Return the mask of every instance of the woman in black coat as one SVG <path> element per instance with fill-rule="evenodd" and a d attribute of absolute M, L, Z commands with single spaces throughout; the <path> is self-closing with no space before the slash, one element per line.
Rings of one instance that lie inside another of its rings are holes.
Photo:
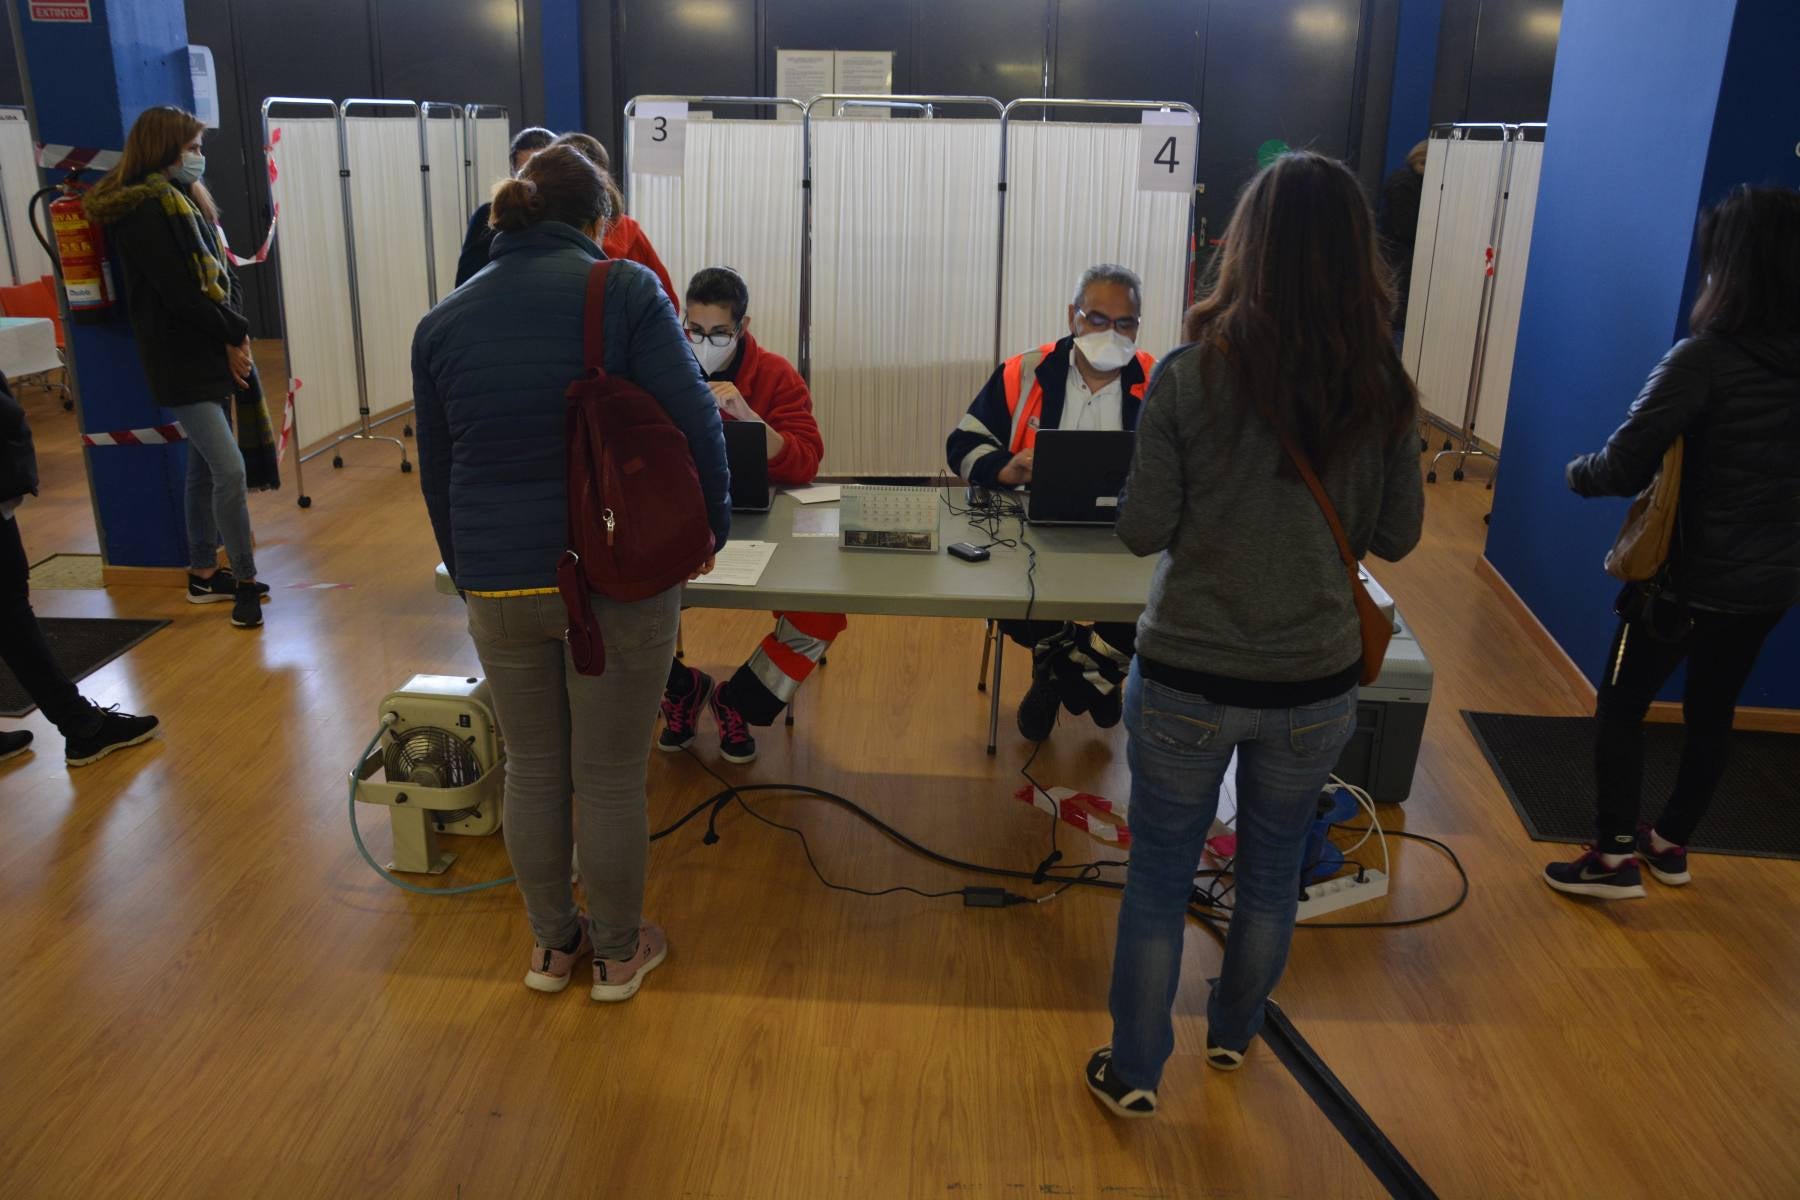
<path fill-rule="evenodd" d="M 1667 569 L 1653 585 L 1629 585 L 1619 599 L 1620 620 L 1597 701 L 1599 818 L 1596 844 L 1576 861 L 1549 865 L 1545 880 L 1558 891 L 1607 898 L 1643 897 L 1637 858 L 1665 885 L 1689 882 L 1685 843 L 1706 812 L 1725 769 L 1737 700 L 1769 634 L 1800 598 L 1800 305 L 1800 191 L 1740 187 L 1706 217 L 1701 230 L 1702 289 L 1689 320 L 1693 335 L 1667 353 L 1605 449 L 1569 464 L 1567 482 L 1582 496 L 1633 496 L 1649 485 L 1675 438 L 1685 438 L 1676 527 Z M 1659 689 L 1684 660 L 1686 738 L 1675 790 L 1655 823 L 1638 824 L 1643 765 L 1642 722 Z"/>

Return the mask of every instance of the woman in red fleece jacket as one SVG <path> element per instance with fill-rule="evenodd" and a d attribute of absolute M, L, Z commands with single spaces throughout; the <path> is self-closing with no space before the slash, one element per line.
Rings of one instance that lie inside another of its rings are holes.
<path fill-rule="evenodd" d="M 683 326 L 725 419 L 761 422 L 765 429 L 770 481 L 777 485 L 804 486 L 815 478 L 824 449 L 806 383 L 786 359 L 762 349 L 749 334 L 748 289 L 743 278 L 730 268 L 714 267 L 700 271 L 688 285 Z M 777 626 L 729 679 L 715 686 L 711 677 L 677 659 L 672 664 L 662 709 L 666 725 L 657 745 L 666 752 L 682 751 L 694 741 L 701 707 L 710 708 L 720 730 L 720 755 L 733 763 L 752 762 L 758 749 L 748 727 L 771 725 L 847 624 L 842 614 L 776 612 Z"/>
<path fill-rule="evenodd" d="M 635 220 L 625 213 L 623 197 L 611 175 L 610 156 L 603 144 L 591 135 L 580 132 L 569 132 L 558 137 L 551 145 L 569 145 L 600 168 L 612 196 L 614 217 L 604 231 L 601 247 L 609 259 L 634 261 L 648 268 L 656 275 L 675 310 L 680 312 L 680 304 L 671 277 L 647 236 Z"/>

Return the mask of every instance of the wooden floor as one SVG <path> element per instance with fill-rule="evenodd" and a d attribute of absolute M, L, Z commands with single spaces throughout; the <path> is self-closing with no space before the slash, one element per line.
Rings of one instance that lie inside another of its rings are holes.
<path fill-rule="evenodd" d="M 820 887 L 791 836 L 729 812 L 712 847 L 695 824 L 652 849 L 648 912 L 670 930 L 672 958 L 629 1005 L 592 1006 L 582 986 L 548 998 L 520 986 L 529 935 L 511 889 L 458 898 L 410 897 L 382 882 L 358 859 L 346 828 L 345 776 L 387 692 L 415 672 L 475 672 L 459 603 L 433 594 L 434 549 L 414 475 L 401 475 L 393 447 L 353 445 L 342 472 L 315 461 L 304 513 L 289 492 L 252 498 L 262 576 L 275 588 L 264 631 L 233 631 L 224 612 L 157 589 L 39 593 L 41 615 L 167 617 L 175 623 L 82 685 L 99 702 L 162 715 L 164 739 L 71 774 L 53 730 L 33 714 L 41 753 L 0 768 L 0 1197 L 881 1198 L 1143 1200 L 1380 1195 L 1379 1186 L 1264 1046 L 1233 1076 L 1203 1067 L 1204 994 L 1220 952 L 1193 928 L 1160 1119 L 1127 1125 L 1103 1117 L 1078 1078 L 1084 1055 L 1108 1036 L 1105 1002 L 1116 897 L 1078 889 L 1042 906 L 970 912 L 954 900 L 854 897 Z M 1584 706 L 1474 574 L 1487 499 L 1476 468 L 1469 482 L 1432 488 L 1425 543 L 1408 562 L 1379 569 L 1436 665 L 1438 683 L 1412 801 L 1383 819 L 1451 843 L 1474 881 L 1464 910 L 1418 929 L 1299 933 L 1278 998 L 1315 1047 L 1439 1194 L 1456 1197 L 1800 1196 L 1800 952 L 1793 863 L 1707 856 L 1691 888 L 1605 909 L 1553 895 L 1537 874 L 1558 848 L 1530 843 L 1457 714 L 1466 707 L 1570 715 Z M 802 781 L 848 794 L 924 842 L 958 855 L 1029 868 L 1046 852 L 1046 820 L 1011 797 L 1027 747 L 1009 730 L 995 759 L 984 755 L 976 623 L 857 618 L 801 701 L 796 729 L 768 731 L 758 764 L 721 770 L 737 782 Z M 904 853 L 843 814 L 807 799 L 764 798 L 763 813 L 808 830 L 822 870 L 843 883 L 947 888 L 973 881 Z M 71 417 L 37 393 L 28 397 L 47 488 L 19 513 L 31 557 L 96 549 Z M 1044 781 L 1123 795 L 1122 733 L 1065 723 L 1035 768 Z M 1393 896 L 1351 915 L 1403 917 L 1435 910 L 1455 894 L 1455 875 L 1429 847 L 1397 842 Z M 690 661 L 718 670 L 738 661 L 766 626 L 753 615 L 692 613 L 685 636 Z M 653 826 L 717 790 L 695 762 L 657 755 L 650 776 Z M 504 875 L 505 851 L 498 837 L 464 845 L 447 884 Z M 362 812 L 377 854 L 388 840 L 380 811 Z"/>

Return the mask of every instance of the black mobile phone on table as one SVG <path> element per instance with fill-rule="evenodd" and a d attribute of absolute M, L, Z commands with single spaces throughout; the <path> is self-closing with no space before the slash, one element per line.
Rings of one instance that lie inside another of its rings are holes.
<path fill-rule="evenodd" d="M 946 548 L 950 554 L 967 562 L 976 563 L 986 561 L 991 557 L 988 549 L 966 542 L 950 543 Z"/>

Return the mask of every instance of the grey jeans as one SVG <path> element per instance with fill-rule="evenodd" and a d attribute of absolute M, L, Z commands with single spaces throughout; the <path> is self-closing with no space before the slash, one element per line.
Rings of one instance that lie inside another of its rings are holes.
<path fill-rule="evenodd" d="M 578 914 L 571 884 L 572 855 L 578 840 L 595 953 L 603 958 L 628 959 L 637 947 L 648 849 L 646 775 L 651 738 L 678 629 L 680 587 L 630 605 L 597 597 L 593 603 L 606 646 L 606 671 L 598 677 L 579 674 L 569 659 L 565 637 L 567 620 L 560 596 L 467 597 L 470 631 L 494 698 L 506 750 L 504 835 L 534 938 L 539 945 L 562 947 L 578 932 Z"/>
<path fill-rule="evenodd" d="M 186 432 L 189 440 L 185 503 L 190 550 L 190 570 L 201 571 L 216 567 L 218 547 L 222 539 L 234 574 L 240 580 L 254 579 L 256 572 L 252 550 L 253 540 L 247 504 L 246 471 L 242 454 L 223 405 L 210 402 L 169 407 Z"/>

